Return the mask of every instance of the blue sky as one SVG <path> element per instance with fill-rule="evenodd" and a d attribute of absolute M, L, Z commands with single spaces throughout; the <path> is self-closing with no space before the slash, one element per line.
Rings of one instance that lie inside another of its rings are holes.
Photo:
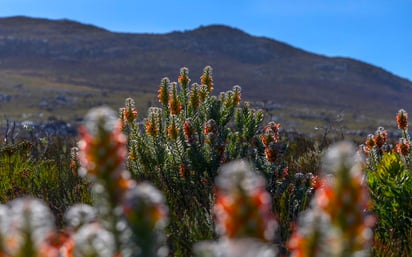
<path fill-rule="evenodd" d="M 177 30 L 181 31 L 193 29 L 202 25 L 223 24 L 238 28 L 252 35 L 269 37 L 308 51 L 329 56 L 338 56 L 349 57 L 370 63 L 412 81 L 412 1 L 408 0 L 256 0 L 219 0 L 199 1 L 195 0 L 169 1 L 151 0 L 147 1 L 135 0 L 0 0 L 0 17 L 19 15 L 56 19 L 66 18 L 120 32 L 137 32 L 164 33 Z"/>

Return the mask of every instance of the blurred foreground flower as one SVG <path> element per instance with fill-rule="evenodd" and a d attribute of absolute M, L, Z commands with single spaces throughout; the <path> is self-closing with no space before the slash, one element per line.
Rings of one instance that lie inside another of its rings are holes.
<path fill-rule="evenodd" d="M 41 200 L 29 197 L 15 199 L 7 204 L 9 205 L 0 205 L 0 256 L 14 257 L 15 256 L 53 256 L 49 254 L 44 254 L 43 250 L 48 243 L 47 240 L 50 235 L 54 233 L 54 218 L 48 206 Z"/>
<path fill-rule="evenodd" d="M 312 201 L 311 209 L 305 212 L 300 218 L 299 227 L 292 237 L 289 242 L 289 247 L 294 257 L 317 256 L 345 256 L 349 257 L 368 256 L 369 254 L 372 236 L 372 230 L 371 228 L 374 224 L 374 218 L 367 214 L 369 202 L 369 193 L 363 181 L 363 176 L 361 167 L 361 163 L 356 154 L 354 146 L 347 142 L 343 142 L 331 147 L 327 152 L 323 161 L 325 174 L 322 179 L 323 180 L 322 187 L 318 189 Z"/>
<path fill-rule="evenodd" d="M 150 184 L 148 183 L 142 183 L 126 191 L 124 202 L 122 206 L 124 215 L 129 226 L 132 232 L 133 241 L 138 245 L 139 254 L 134 256 L 167 256 L 168 252 L 166 245 L 166 238 L 164 234 L 164 230 L 168 222 L 167 216 L 168 210 L 163 196 L 160 191 Z"/>
<path fill-rule="evenodd" d="M 154 256 L 167 256 L 167 248 L 165 244 L 164 229 L 167 223 L 167 209 L 163 197 L 159 191 L 150 185 L 146 184 L 137 185 L 132 179 L 129 171 L 125 170 L 124 163 L 127 153 L 126 144 L 127 140 L 122 131 L 121 121 L 117 119 L 114 111 L 105 107 L 93 109 L 87 114 L 85 126 L 81 128 L 81 138 L 79 145 L 80 174 L 89 178 L 94 182 L 92 190 L 95 208 L 84 205 L 79 205 L 75 208 L 69 210 L 66 216 L 68 223 L 74 231 L 74 255 L 79 256 L 143 256 L 147 257 Z M 127 101 L 124 114 L 128 123 L 134 122 L 136 111 L 132 100 Z"/>
<path fill-rule="evenodd" d="M 271 211 L 271 202 L 269 194 L 265 189 L 265 180 L 260 176 L 252 172 L 250 168 L 245 161 L 236 161 L 222 166 L 220 174 L 216 180 L 216 200 L 214 208 L 217 232 L 220 236 L 219 241 L 215 243 L 211 242 L 203 242 L 196 245 L 194 249 L 195 253 L 200 256 L 275 256 L 275 251 L 269 242 L 273 239 L 277 224 Z"/>

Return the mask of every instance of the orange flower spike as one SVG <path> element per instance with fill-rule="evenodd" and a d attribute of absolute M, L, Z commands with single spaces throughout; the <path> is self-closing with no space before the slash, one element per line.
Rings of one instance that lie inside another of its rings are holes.
<path fill-rule="evenodd" d="M 190 144 L 192 144 L 195 140 L 195 128 L 193 127 L 191 119 L 189 118 L 184 121 L 183 128 L 183 132 L 185 139 L 186 142 Z"/>
<path fill-rule="evenodd" d="M 398 112 L 398 114 L 396 116 L 397 124 L 398 128 L 403 130 L 407 130 L 408 126 L 408 114 L 404 109 L 400 109 Z"/>
<path fill-rule="evenodd" d="M 81 166 L 79 170 L 80 175 L 86 175 L 90 177 L 107 177 L 110 173 L 117 172 L 120 167 L 127 157 L 127 153 L 126 144 L 127 140 L 125 136 L 121 131 L 121 125 L 119 121 L 112 110 L 107 108 L 102 107 L 100 108 L 93 109 L 86 115 L 86 124 L 79 129 L 81 139 L 78 144 L 79 150 L 79 160 Z"/>
<path fill-rule="evenodd" d="M 143 238 L 146 240 L 156 240 L 152 233 L 156 233 L 156 229 L 164 229 L 168 222 L 168 209 L 165 203 L 165 200 L 162 194 L 155 187 L 148 183 L 144 182 L 132 187 L 126 192 L 122 207 L 125 217 L 136 236 Z"/>
<path fill-rule="evenodd" d="M 155 136 L 157 133 L 157 131 L 154 125 L 154 123 L 148 120 L 146 120 L 145 123 L 145 130 L 148 135 Z"/>
<path fill-rule="evenodd" d="M 158 94 L 158 99 L 159 101 L 164 107 L 168 105 L 169 97 L 169 86 L 170 82 L 168 78 L 163 78 L 161 82 L 160 89 L 159 87 Z"/>
<path fill-rule="evenodd" d="M 274 141 L 277 142 L 280 140 L 279 129 L 280 129 L 280 125 L 281 124 L 272 122 L 270 123 L 269 124 L 274 134 Z"/>
<path fill-rule="evenodd" d="M 410 152 L 411 148 L 410 142 L 406 139 L 401 137 L 397 145 L 396 146 L 396 152 L 403 156 L 408 156 Z"/>
<path fill-rule="evenodd" d="M 148 111 L 148 116 L 145 120 L 145 128 L 146 134 L 147 134 L 153 137 L 158 135 L 159 134 L 160 114 L 161 111 L 160 108 L 154 107 L 150 107 Z"/>
<path fill-rule="evenodd" d="M 229 238 L 238 238 L 253 237 L 265 241 L 270 241 L 273 237 L 276 224 L 271 209 L 271 205 L 269 193 L 265 189 L 265 183 L 264 179 L 251 171 L 243 160 L 224 165 L 216 182 L 217 187 L 216 196 L 216 200 L 214 210 L 218 233 Z"/>
<path fill-rule="evenodd" d="M 172 115 L 171 122 L 167 129 L 169 139 L 176 140 L 179 134 L 180 129 L 176 126 L 176 116 L 174 115 Z"/>
<path fill-rule="evenodd" d="M 375 145 L 375 141 L 374 136 L 373 134 L 369 134 L 367 137 L 366 142 L 365 140 L 365 144 L 367 151 L 370 151 Z"/>
<path fill-rule="evenodd" d="M 273 137 L 268 133 L 263 133 L 261 136 L 261 140 L 262 144 L 266 147 L 268 147 L 269 143 L 271 143 L 273 139 Z"/>
<path fill-rule="evenodd" d="M 188 72 L 189 74 L 188 68 L 184 67 L 182 69 L 181 67 L 179 78 L 178 76 L 178 81 L 183 87 L 187 87 L 187 86 L 190 82 L 190 77 L 189 79 Z"/>
<path fill-rule="evenodd" d="M 203 74 L 200 79 L 201 79 L 201 84 L 207 86 L 207 89 L 209 93 L 213 90 L 214 82 L 213 84 L 212 69 L 210 66 L 204 67 Z"/>
<path fill-rule="evenodd" d="M 241 87 L 237 85 L 233 87 L 233 91 L 234 93 L 233 98 L 233 102 L 234 106 L 238 106 L 240 104 L 241 100 Z"/>
<path fill-rule="evenodd" d="M 265 151 L 265 156 L 268 161 L 272 163 L 275 163 L 277 159 L 278 155 L 277 151 L 273 146 L 272 148 L 273 144 L 272 142 L 266 149 L 265 147 L 264 153 Z"/>
<path fill-rule="evenodd" d="M 178 98 L 177 90 L 177 86 L 176 83 L 172 83 L 172 86 L 170 95 L 168 103 L 170 114 L 175 115 L 179 115 L 183 107 Z"/>
<path fill-rule="evenodd" d="M 311 209 L 302 214 L 299 220 L 299 228 L 291 238 L 289 245 L 292 251 L 291 257 L 300 256 L 356 256 L 367 251 L 372 239 L 372 232 L 371 227 L 374 225 L 369 216 L 365 214 L 365 210 L 368 206 L 369 202 L 369 196 L 367 188 L 362 182 L 363 175 L 360 161 L 357 156 L 355 147 L 347 141 L 330 148 L 326 153 L 323 163 L 323 169 L 326 173 L 323 178 L 323 186 L 317 190 L 311 204 Z"/>
<path fill-rule="evenodd" d="M 207 85 L 200 85 L 198 92 L 198 97 L 201 103 L 205 101 L 208 96 L 210 92 L 209 93 Z"/>
<path fill-rule="evenodd" d="M 128 122 L 128 123 L 132 123 L 136 120 L 138 113 L 138 112 L 135 105 L 135 101 L 131 98 L 127 98 L 125 101 L 125 108 L 122 108 L 123 114 L 122 116 L 124 120 Z"/>
<path fill-rule="evenodd" d="M 39 256 L 46 257 L 59 257 L 62 252 L 62 248 L 72 239 L 70 234 L 66 232 L 59 232 L 53 231 L 55 232 L 50 233 L 45 240 L 41 245 L 39 251 Z"/>
<path fill-rule="evenodd" d="M 193 109 L 195 110 L 196 109 L 200 106 L 201 99 L 199 93 L 199 85 L 196 83 L 194 83 L 191 88 L 189 95 L 189 106 Z"/>
<path fill-rule="evenodd" d="M 379 148 L 381 148 L 387 141 L 387 132 L 383 127 L 379 127 L 375 133 L 374 142 L 375 140 L 375 145 Z"/>
<path fill-rule="evenodd" d="M 263 132 L 261 136 L 261 140 L 264 146 L 267 147 L 273 142 L 279 142 L 280 138 L 279 133 L 280 124 L 279 123 L 271 122 L 266 126 L 264 127 Z"/>

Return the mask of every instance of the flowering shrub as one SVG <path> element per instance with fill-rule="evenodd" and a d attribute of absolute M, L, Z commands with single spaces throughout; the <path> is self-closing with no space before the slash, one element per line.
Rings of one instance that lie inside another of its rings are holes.
<path fill-rule="evenodd" d="M 369 135 L 365 143 L 361 148 L 367 157 L 366 167 L 367 175 L 367 181 L 373 201 L 373 210 L 377 215 L 377 225 L 375 231 L 374 256 L 408 256 L 412 251 L 412 247 L 410 243 L 412 238 L 412 207 L 409 200 L 412 199 L 412 182 L 411 178 L 412 170 L 412 157 L 410 139 L 408 131 L 408 114 L 405 110 L 401 109 L 396 116 L 397 125 L 401 133 L 401 137 L 394 147 L 390 143 L 385 130 L 381 129 L 374 135 Z"/>
<path fill-rule="evenodd" d="M 274 123 L 267 127 L 265 137 L 268 145 L 263 146 L 260 139 L 260 129 L 263 119 L 263 112 L 250 107 L 248 103 L 241 103 L 241 88 L 235 85 L 232 90 L 221 93 L 217 96 L 212 95 L 214 84 L 212 73 L 212 68 L 208 66 L 204 70 L 199 83 L 190 83 L 189 72 L 187 68 L 182 68 L 177 82 L 172 82 L 167 78 L 162 79 L 158 92 L 159 107 L 150 107 L 140 126 L 138 122 L 133 99 L 126 99 L 125 105 L 120 111 L 123 131 L 129 135 L 128 144 L 128 167 L 137 180 L 148 180 L 155 184 L 163 193 L 171 210 L 171 222 L 169 227 L 171 251 L 176 254 L 189 255 L 193 244 L 199 240 L 215 238 L 211 210 L 214 199 L 213 188 L 214 180 L 221 165 L 235 159 L 244 158 L 263 167 L 268 167 L 266 176 L 272 176 L 272 172 L 280 147 L 278 131 L 279 125 Z M 269 161 L 265 156 L 265 147 L 271 156 Z"/>
<path fill-rule="evenodd" d="M 190 83 L 188 68 L 182 68 L 177 82 L 172 82 L 167 78 L 162 79 L 158 92 L 159 107 L 150 107 L 147 116 L 139 123 L 133 99 L 126 99 L 124 107 L 120 109 L 123 131 L 129 135 L 128 144 L 129 148 L 128 165 L 129 169 L 137 180 L 149 180 L 162 191 L 171 210 L 169 227 L 171 252 L 177 255 L 189 255 L 193 244 L 200 240 L 209 240 L 217 237 L 212 219 L 212 204 L 215 197 L 213 185 L 221 165 L 236 159 L 244 159 L 252 163 L 267 181 L 266 189 L 272 202 L 272 209 L 280 222 L 279 237 L 275 239 L 280 245 L 281 253 L 286 251 L 285 244 L 291 234 L 293 225 L 299 213 L 306 208 L 313 193 L 313 182 L 315 177 L 311 172 L 290 170 L 286 161 L 287 144 L 280 134 L 280 124 L 272 121 L 263 127 L 263 111 L 252 109 L 247 102 L 241 102 L 241 88 L 235 85 L 232 90 L 213 95 L 214 80 L 211 67 L 205 67 L 199 83 Z"/>

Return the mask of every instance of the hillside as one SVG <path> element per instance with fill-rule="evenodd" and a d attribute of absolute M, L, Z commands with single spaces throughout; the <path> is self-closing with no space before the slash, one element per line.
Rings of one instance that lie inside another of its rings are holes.
<path fill-rule="evenodd" d="M 122 99 L 129 96 L 139 99 L 140 110 L 156 100 L 154 95 L 161 79 L 166 76 L 176 81 L 180 66 L 189 67 L 193 83 L 197 81 L 204 66 L 210 65 L 214 68 L 215 92 L 225 91 L 237 84 L 243 88 L 243 99 L 260 103 L 282 122 L 290 122 L 289 126 L 299 129 L 303 123 L 306 128 L 321 126 L 323 117 L 333 118 L 343 112 L 348 125 L 361 128 L 391 121 L 399 108 L 412 111 L 412 83 L 380 68 L 349 58 L 332 58 L 307 52 L 272 39 L 249 35 L 237 29 L 219 25 L 207 26 L 188 31 L 163 34 L 146 34 L 114 33 L 101 28 L 68 20 L 51 20 L 22 17 L 0 18 L 0 109 L 5 116 L 14 119 L 60 117 L 71 119 L 81 117 L 86 109 L 96 105 L 107 104 L 117 108 L 123 104 Z"/>

